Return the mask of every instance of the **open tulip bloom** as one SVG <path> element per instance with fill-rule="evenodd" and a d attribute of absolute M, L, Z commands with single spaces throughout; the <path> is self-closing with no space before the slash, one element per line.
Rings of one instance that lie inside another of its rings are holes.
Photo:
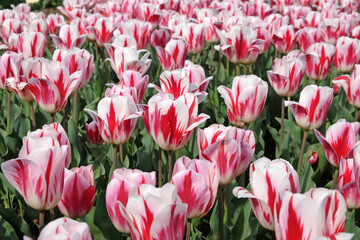
<path fill-rule="evenodd" d="M 360 128 L 360 123 L 358 122 L 349 123 L 344 119 L 340 119 L 338 122 L 330 126 L 326 132 L 326 137 L 323 136 L 318 130 L 314 130 L 316 136 L 323 147 L 326 157 L 330 164 L 338 168 L 340 163 L 341 158 L 345 158 L 345 159 L 353 157 L 353 150 L 357 140 L 356 137 Z"/>
<path fill-rule="evenodd" d="M 353 234 L 349 234 L 343 233 L 345 225 L 346 213 L 346 203 L 342 195 L 336 190 L 330 190 L 323 188 L 310 189 L 306 194 L 292 193 L 288 191 L 278 195 L 275 204 L 275 231 L 277 239 L 289 240 L 300 239 L 298 240 L 313 239 L 328 239 L 320 237 L 330 237 L 330 239 L 340 239 L 344 240 L 348 239 L 352 239 Z"/>
<path fill-rule="evenodd" d="M 47 112 L 53 114 L 62 110 L 63 110 L 67 103 L 69 97 L 78 83 L 81 74 L 80 70 L 70 75 L 67 67 L 61 66 L 61 62 L 52 62 L 47 66 L 47 73 L 46 78 L 33 78 L 29 80 L 29 89 L 40 108 Z"/>
<path fill-rule="evenodd" d="M 183 203 L 188 204 L 187 215 L 188 219 L 203 217 L 212 207 L 216 198 L 219 181 L 219 172 L 218 172 L 215 164 L 205 160 L 191 159 L 187 157 L 181 157 L 176 162 L 174 166 L 173 177 L 172 175 L 171 183 L 175 185 L 177 189 L 177 192 Z"/>
<path fill-rule="evenodd" d="M 126 219 L 121 213 L 119 206 L 119 201 L 126 208 L 128 201 L 130 192 L 133 187 L 141 186 L 139 185 L 144 184 L 149 184 L 155 187 L 156 183 L 156 172 L 147 173 L 136 169 L 132 170 L 132 169 L 121 168 L 114 171 L 112 178 L 106 189 L 106 206 L 111 220 L 117 230 L 124 233 L 130 233 L 130 227 Z"/>
<path fill-rule="evenodd" d="M 1 168 L 6 178 L 22 196 L 27 204 L 31 207 L 38 210 L 48 210 L 54 208 L 58 203 L 60 201 L 63 190 L 65 161 L 68 151 L 68 147 L 56 145 L 51 147 L 42 147 L 40 146 L 32 151 L 24 158 L 18 158 L 7 161 L 1 164 Z"/>
<path fill-rule="evenodd" d="M 358 64 L 354 66 L 354 70 L 350 77 L 349 75 L 343 75 L 336 78 L 333 81 L 334 84 L 340 84 L 343 88 L 347 95 L 348 102 L 352 105 L 357 109 L 360 109 L 360 96 L 359 92 L 360 86 L 360 64 L 359 66 Z M 357 121 L 357 119 L 354 120 Z"/>
<path fill-rule="evenodd" d="M 231 123 L 235 125 L 240 127 L 244 125 L 244 123 L 248 124 L 256 120 L 260 114 L 263 109 L 267 97 L 268 89 L 268 84 L 260 78 L 255 75 L 245 75 L 241 76 L 237 76 L 233 79 L 232 90 L 224 86 L 219 86 L 218 91 L 224 99 L 225 103 L 227 106 L 228 117 Z"/>
<path fill-rule="evenodd" d="M 243 187 L 237 187 L 233 189 L 233 194 L 238 198 L 248 198 L 252 206 L 254 212 L 261 225 L 265 228 L 274 231 L 275 227 L 274 217 L 275 215 L 275 201 L 278 194 L 287 191 L 294 193 L 300 193 L 300 187 L 299 178 L 296 172 L 290 163 L 283 159 L 276 159 L 272 161 L 266 158 L 260 158 L 250 165 L 250 182 L 252 193 Z"/>
<path fill-rule="evenodd" d="M 147 106 L 142 106 L 144 113 L 143 117 L 145 128 L 155 141 L 162 149 L 167 151 L 180 149 L 188 142 L 195 128 L 208 119 L 209 115 L 203 114 L 198 115 L 198 101 L 195 95 L 191 93 L 187 93 L 174 100 L 174 96 L 170 94 L 154 95 L 149 101 Z"/>
<path fill-rule="evenodd" d="M 120 202 L 118 202 L 121 213 L 129 225 L 132 239 L 136 240 L 157 239 L 183 239 L 186 221 L 187 205 L 183 203 L 177 194 L 176 187 L 169 183 L 160 188 L 155 188 L 154 186 L 147 184 L 143 184 L 138 187 L 135 187 L 130 191 L 129 198 L 127 205 L 125 206 Z"/>

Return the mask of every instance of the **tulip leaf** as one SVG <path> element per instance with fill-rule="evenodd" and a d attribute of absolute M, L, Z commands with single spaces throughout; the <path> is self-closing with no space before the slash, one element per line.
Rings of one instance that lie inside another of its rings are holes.
<path fill-rule="evenodd" d="M 241 210 L 239 214 L 238 218 L 233 228 L 232 229 L 232 235 L 233 239 L 237 239 L 242 240 L 247 238 L 252 232 L 252 227 L 256 227 L 254 226 L 250 226 L 249 222 L 251 211 L 251 206 L 250 202 L 246 198 L 246 202 L 241 206 Z M 245 200 L 245 199 L 241 199 L 241 200 Z"/>
<path fill-rule="evenodd" d="M 5 143 L 5 141 L 1 133 L 0 134 L 0 156 L 4 156 L 8 153 L 8 149 Z"/>
<path fill-rule="evenodd" d="M 347 220 L 345 224 L 345 229 L 344 231 L 349 233 L 353 233 L 355 234 L 353 238 L 354 239 L 360 239 L 360 229 L 356 224 L 356 211 L 354 210 L 350 211 L 348 211 L 346 215 L 347 215 Z"/>
<path fill-rule="evenodd" d="M 14 229 L 19 237 L 23 234 L 20 233 L 26 234 L 24 235 L 34 238 L 38 235 L 38 229 L 35 225 L 35 224 L 30 225 L 26 222 L 25 222 L 21 216 L 18 216 L 17 211 L 16 209 L 12 209 L 4 208 L 0 206 L 0 216 L 8 222 Z"/>
<path fill-rule="evenodd" d="M 0 239 L 5 240 L 18 240 L 19 238 L 16 234 L 16 233 L 11 225 L 6 221 L 0 217 Z"/>
<path fill-rule="evenodd" d="M 312 180 L 313 172 L 312 166 L 310 165 L 309 161 L 307 161 L 305 160 L 310 158 L 311 152 L 307 152 L 304 156 L 301 170 L 299 178 L 301 191 L 303 193 L 307 192 L 309 189 L 317 187 L 314 181 Z"/>

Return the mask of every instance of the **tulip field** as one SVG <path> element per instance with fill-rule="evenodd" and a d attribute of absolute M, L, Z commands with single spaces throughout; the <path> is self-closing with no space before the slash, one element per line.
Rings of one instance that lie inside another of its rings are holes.
<path fill-rule="evenodd" d="M 360 240 L 360 142 L 359 138 L 360 80 L 360 1 L 355 0 L 107 0 L 41 0 L 33 5 L 0 1 L 0 239 L 72 239 L 197 240 L 206 239 L 229 240 Z"/>

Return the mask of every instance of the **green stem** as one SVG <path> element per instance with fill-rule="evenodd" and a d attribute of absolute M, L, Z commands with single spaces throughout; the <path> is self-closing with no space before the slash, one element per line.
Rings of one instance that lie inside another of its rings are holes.
<path fill-rule="evenodd" d="M 172 151 L 168 151 L 168 180 L 170 183 L 172 176 Z"/>
<path fill-rule="evenodd" d="M 219 223 L 218 240 L 224 240 L 224 219 L 223 221 L 224 215 L 224 208 L 222 198 L 222 188 L 223 187 L 219 186 L 218 191 L 218 217 Z"/>
<path fill-rule="evenodd" d="M 162 150 L 163 149 L 159 148 L 158 157 L 158 177 L 159 179 L 158 178 L 159 187 L 162 187 Z"/>
<path fill-rule="evenodd" d="M 120 158 L 122 165 L 124 163 L 123 154 L 123 144 L 120 144 L 119 147 Z"/>
<path fill-rule="evenodd" d="M 51 113 L 51 118 L 50 119 L 51 123 L 54 123 L 54 117 L 55 113 Z"/>
<path fill-rule="evenodd" d="M 32 126 L 34 131 L 37 129 L 35 116 L 34 111 L 33 102 L 29 102 L 30 114 L 31 114 Z"/>
<path fill-rule="evenodd" d="M 10 135 L 11 133 L 11 92 L 9 91 L 8 90 L 7 106 L 7 135 Z"/>
<path fill-rule="evenodd" d="M 284 136 L 284 123 L 285 107 L 285 99 L 283 96 L 282 100 L 281 111 L 281 122 L 280 139 L 279 145 L 280 152 L 280 156 L 282 152 L 282 144 Z"/>
<path fill-rule="evenodd" d="M 240 76 L 240 65 L 238 64 L 237 63 L 235 67 L 236 69 L 236 76 Z"/>
<path fill-rule="evenodd" d="M 354 121 L 357 122 L 358 120 L 359 113 L 359 109 L 357 107 L 356 109 Z"/>
<path fill-rule="evenodd" d="M 293 119 L 291 112 L 291 110 L 289 106 L 288 109 L 288 120 L 292 121 Z M 291 97 L 289 96 L 287 100 L 290 101 L 291 101 Z"/>
<path fill-rule="evenodd" d="M 247 65 L 244 65 L 244 75 L 247 75 Z"/>
<path fill-rule="evenodd" d="M 228 221 L 229 211 L 228 205 L 229 201 L 229 185 L 226 185 L 225 187 L 225 191 L 224 206 L 225 223 L 229 222 Z"/>
<path fill-rule="evenodd" d="M 41 232 L 44 227 L 45 223 L 45 210 L 40 210 L 39 213 L 39 232 Z"/>
<path fill-rule="evenodd" d="M 56 219 L 55 216 L 54 208 L 53 208 L 49 210 L 50 212 L 50 217 L 51 221 L 55 220 Z"/>
<path fill-rule="evenodd" d="M 214 52 L 214 44 L 211 44 L 211 53 L 210 66 L 209 70 L 210 69 L 209 75 L 212 75 L 211 72 L 213 68 L 213 64 Z"/>
<path fill-rule="evenodd" d="M 194 53 L 192 56 L 192 61 L 195 65 L 195 60 L 196 56 Z"/>
<path fill-rule="evenodd" d="M 221 64 L 223 56 L 223 54 L 220 55 L 222 56 L 220 56 L 217 68 L 216 73 L 214 84 L 214 102 L 216 106 L 219 106 L 218 91 L 217 92 L 218 83 L 218 79 L 219 71 Z"/>
<path fill-rule="evenodd" d="M 78 122 L 77 109 L 77 101 L 78 95 L 77 91 L 74 95 L 74 99 L 73 112 L 73 119 L 75 123 L 76 127 Z"/>
<path fill-rule="evenodd" d="M 113 159 L 113 163 L 114 169 L 113 170 L 117 169 L 117 149 L 116 145 L 113 145 L 113 157 L 114 155 Z"/>
<path fill-rule="evenodd" d="M 189 219 L 188 218 L 187 223 L 186 227 L 187 225 L 186 232 L 186 240 L 190 240 L 191 232 L 191 223 L 192 225 L 191 219 Z"/>
<path fill-rule="evenodd" d="M 338 168 L 336 168 L 333 178 L 332 187 L 330 188 L 334 190 L 335 188 L 336 190 L 337 184 L 338 175 L 339 171 Z"/>
<path fill-rule="evenodd" d="M 300 178 L 300 174 L 302 165 L 303 157 L 305 146 L 306 141 L 308 133 L 308 132 L 309 131 L 305 130 L 303 137 L 301 148 L 299 160 L 297 170 L 298 175 Z"/>
<path fill-rule="evenodd" d="M 229 59 L 227 59 L 226 66 L 227 76 L 225 82 L 226 87 L 228 85 L 229 77 L 230 77 L 229 74 Z"/>

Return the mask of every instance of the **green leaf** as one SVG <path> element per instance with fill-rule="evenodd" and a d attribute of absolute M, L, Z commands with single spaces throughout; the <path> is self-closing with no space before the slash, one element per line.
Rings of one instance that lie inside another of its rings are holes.
<path fill-rule="evenodd" d="M 353 238 L 354 240 L 356 239 L 360 239 L 360 229 L 357 225 L 356 227 L 356 210 L 351 210 L 353 211 L 348 211 L 346 215 L 347 216 L 347 220 L 345 224 L 345 228 L 344 232 L 353 233 L 355 234 Z"/>
<path fill-rule="evenodd" d="M 13 230 L 19 231 L 28 236 L 35 239 L 38 234 L 38 232 L 37 227 L 33 223 L 31 227 L 27 222 L 26 222 L 21 218 L 23 217 L 18 216 L 15 209 L 7 209 L 0 206 L 0 215 L 15 229 Z"/>
<path fill-rule="evenodd" d="M 303 193 L 308 191 L 309 189 L 317 187 L 314 181 L 312 180 L 313 172 L 312 166 L 310 164 L 308 160 L 311 154 L 311 152 L 306 152 L 308 153 L 304 154 L 303 160 L 302 169 L 299 176 L 300 182 L 301 192 Z"/>

